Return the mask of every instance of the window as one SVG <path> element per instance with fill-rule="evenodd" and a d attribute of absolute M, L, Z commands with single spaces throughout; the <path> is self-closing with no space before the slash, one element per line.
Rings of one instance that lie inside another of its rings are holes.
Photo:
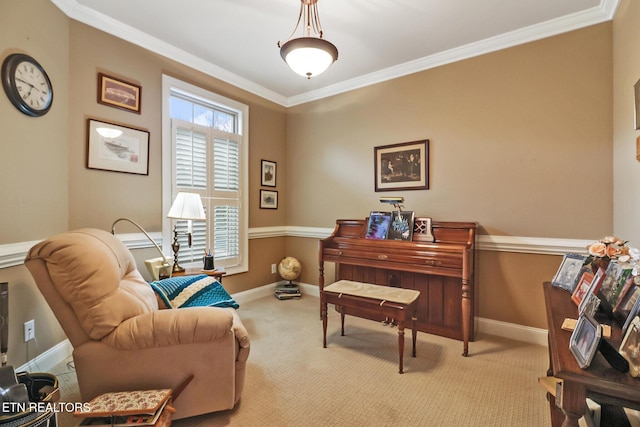
<path fill-rule="evenodd" d="M 187 221 L 165 219 L 163 229 L 164 252 L 172 253 L 173 227 L 178 230 L 180 247 L 178 261 L 183 267 L 188 265 L 201 266 L 204 252 L 213 252 L 216 266 L 223 266 L 229 274 L 248 270 L 248 205 L 247 200 L 248 106 L 163 75 L 163 213 L 168 211 L 178 191 L 197 193 L 201 196 L 207 219 L 203 221 L 193 221 L 193 240 L 190 248 L 185 234 L 187 227 Z"/>

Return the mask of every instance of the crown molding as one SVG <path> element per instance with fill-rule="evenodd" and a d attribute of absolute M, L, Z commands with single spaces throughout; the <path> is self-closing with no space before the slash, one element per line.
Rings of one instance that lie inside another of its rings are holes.
<path fill-rule="evenodd" d="M 79 4 L 76 0 L 51 0 L 59 9 L 69 17 L 90 26 L 183 64 L 282 106 L 289 107 L 317 100 L 443 65 L 563 33 L 607 21 L 612 19 L 618 6 L 620 0 L 602 0 L 598 6 L 586 10 L 469 44 L 371 73 L 322 88 L 290 97 L 286 97 L 213 64 L 185 51 L 87 7 Z"/>
<path fill-rule="evenodd" d="M 283 106 L 287 104 L 287 98 L 279 94 L 229 71 L 165 42 L 85 6 L 80 4 L 75 0 L 50 0 L 68 17 L 163 56 L 242 89 Z"/>

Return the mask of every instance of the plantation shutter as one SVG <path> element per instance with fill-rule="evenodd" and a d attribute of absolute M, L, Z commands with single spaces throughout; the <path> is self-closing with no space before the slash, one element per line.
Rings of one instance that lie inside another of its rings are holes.
<path fill-rule="evenodd" d="M 228 266 L 240 263 L 240 145 L 237 135 L 179 120 L 172 120 L 172 131 L 175 143 L 175 187 L 172 192 L 175 196 L 179 190 L 200 194 L 207 217 L 207 221 L 193 221 L 193 233 L 192 248 L 188 247 L 187 235 L 183 235 L 187 229 L 187 221 L 180 220 L 175 222 L 179 235 L 179 263 L 200 262 L 205 252 L 213 252 L 216 265 Z"/>

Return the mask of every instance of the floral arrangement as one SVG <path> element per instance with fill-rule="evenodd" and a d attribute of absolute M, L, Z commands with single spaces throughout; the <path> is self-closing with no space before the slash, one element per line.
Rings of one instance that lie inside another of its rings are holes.
<path fill-rule="evenodd" d="M 608 236 L 586 247 L 589 255 L 584 264 L 596 264 L 601 260 L 608 261 L 612 259 L 616 259 L 621 262 L 630 264 L 633 268 L 632 273 L 636 284 L 640 284 L 640 249 L 627 246 L 628 242 L 613 236 Z"/>
<path fill-rule="evenodd" d="M 589 254 L 588 262 L 600 259 L 618 259 L 621 257 L 629 255 L 629 247 L 626 245 L 628 241 L 624 241 L 614 236 L 608 236 L 586 247 Z"/>

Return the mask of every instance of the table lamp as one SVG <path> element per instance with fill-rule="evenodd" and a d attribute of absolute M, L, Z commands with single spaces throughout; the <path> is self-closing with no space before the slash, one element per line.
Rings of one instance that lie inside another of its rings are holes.
<path fill-rule="evenodd" d="M 178 240 L 178 234 L 187 234 L 188 238 L 188 246 L 192 247 L 192 220 L 205 220 L 206 218 L 202 202 L 199 194 L 183 192 L 178 192 L 174 201 L 167 215 L 168 218 L 187 220 L 187 233 L 179 233 L 177 229 L 177 224 L 174 225 L 174 239 L 172 245 L 174 254 L 173 273 L 179 272 L 183 272 L 185 269 L 178 264 L 178 254 L 180 247 Z"/>

